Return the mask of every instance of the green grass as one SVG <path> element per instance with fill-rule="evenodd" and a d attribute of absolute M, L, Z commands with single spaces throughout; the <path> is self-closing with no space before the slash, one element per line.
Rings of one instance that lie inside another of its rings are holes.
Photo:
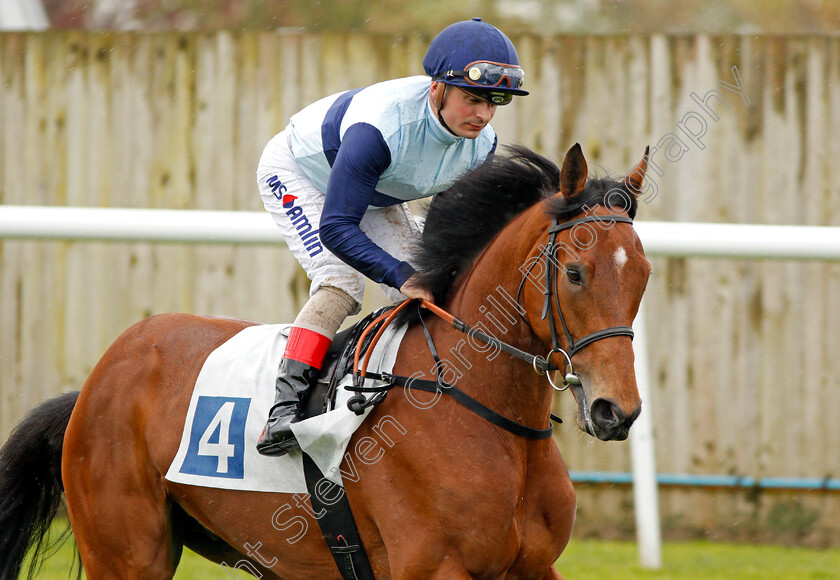
<path fill-rule="evenodd" d="M 231 578 L 220 565 L 213 563 L 190 551 L 185 549 L 175 577 L 176 580 L 222 580 Z M 39 580 L 66 580 L 71 577 L 70 572 L 74 556 L 74 546 L 70 540 L 63 545 L 58 553 L 44 561 L 43 566 L 38 574 L 33 577 Z M 251 576 L 240 572 L 240 578 L 252 578 Z"/>
<path fill-rule="evenodd" d="M 694 580 L 815 580 L 840 579 L 840 549 L 820 550 L 763 545 L 747 545 L 703 542 L 703 541 L 663 544 L 663 568 L 655 571 L 642 569 L 638 563 L 638 552 L 635 544 L 627 542 L 612 542 L 593 540 L 577 541 L 573 539 L 556 566 L 568 580 L 602 580 L 606 578 L 626 580 L 659 579 Z"/>
<path fill-rule="evenodd" d="M 656 571 L 644 570 L 639 565 L 636 545 L 632 543 L 594 540 L 573 540 L 559 561 L 558 568 L 567 580 L 602 580 L 606 578 L 618 580 L 672 579 L 679 580 L 813 580 L 840 579 L 840 549 L 822 550 L 773 546 L 742 545 L 704 542 L 666 543 L 663 547 L 663 569 Z M 217 580 L 231 577 L 220 567 L 185 549 L 184 555 L 175 578 L 179 580 Z M 71 545 L 67 542 L 58 554 L 47 560 L 41 572 L 36 577 L 40 580 L 62 580 L 68 578 L 73 552 Z"/>

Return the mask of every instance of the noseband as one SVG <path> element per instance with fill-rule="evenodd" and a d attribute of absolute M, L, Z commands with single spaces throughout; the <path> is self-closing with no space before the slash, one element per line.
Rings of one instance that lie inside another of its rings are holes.
<path fill-rule="evenodd" d="M 539 364 L 535 357 L 534 370 L 541 374 L 549 370 L 560 370 L 549 362 L 553 353 L 562 353 L 565 359 L 563 365 L 563 386 L 559 387 L 547 376 L 550 385 L 557 391 L 562 391 L 573 385 L 577 386 L 581 385 L 580 376 L 573 370 L 572 357 L 587 346 L 599 340 L 616 336 L 628 336 L 632 339 L 634 335 L 633 328 L 626 326 L 617 326 L 599 330 L 576 340 L 571 333 L 565 320 L 556 288 L 560 266 L 554 257 L 557 236 L 559 232 L 576 227 L 581 224 L 594 222 L 633 223 L 631 218 L 624 216 L 610 216 L 590 215 L 561 224 L 555 216 L 548 231 L 549 237 L 547 245 L 541 249 L 540 257 L 545 265 L 545 274 L 544 301 L 541 319 L 548 317 L 552 343 L 552 348 L 545 359 L 541 359 L 544 364 Z M 560 321 L 567 345 L 567 351 L 561 347 L 554 316 L 555 310 Z M 520 284 L 517 294 L 517 301 L 519 304 L 524 285 L 533 268 L 541 260 L 537 259 L 528 269 Z"/>

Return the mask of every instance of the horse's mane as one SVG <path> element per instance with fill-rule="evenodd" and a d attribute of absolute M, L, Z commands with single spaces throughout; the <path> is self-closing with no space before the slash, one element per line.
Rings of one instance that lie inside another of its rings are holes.
<path fill-rule="evenodd" d="M 428 210 L 421 243 L 414 253 L 413 260 L 422 284 L 431 291 L 437 304 L 444 303 L 454 282 L 496 235 L 521 212 L 539 202 L 545 200 L 546 211 L 562 222 L 581 212 L 586 207 L 602 206 L 608 198 L 612 210 L 626 211 L 632 219 L 636 210 L 636 199 L 622 182 L 606 178 L 589 179 L 585 190 L 570 199 L 563 197 L 552 198 L 560 189 L 560 170 L 555 163 L 523 146 L 506 147 L 504 155 L 496 155 L 493 160 L 464 175 L 448 189 L 435 197 Z M 615 190 L 620 190 L 624 195 L 614 195 Z"/>

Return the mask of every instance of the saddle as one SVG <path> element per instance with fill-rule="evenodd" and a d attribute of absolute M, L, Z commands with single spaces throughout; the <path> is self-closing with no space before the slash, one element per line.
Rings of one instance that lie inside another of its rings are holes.
<path fill-rule="evenodd" d="M 360 338 L 367 327 L 389 307 L 383 307 L 367 316 L 352 326 L 340 332 L 336 335 L 325 356 L 321 372 L 318 380 L 306 393 L 302 407 L 302 420 L 322 414 L 335 407 L 336 396 L 340 381 L 353 371 L 354 354 Z M 347 402 L 351 409 L 360 414 L 362 409 L 358 408 L 358 401 L 365 397 L 353 397 Z M 374 333 L 369 333 L 362 345 L 362 352 L 367 351 Z"/>

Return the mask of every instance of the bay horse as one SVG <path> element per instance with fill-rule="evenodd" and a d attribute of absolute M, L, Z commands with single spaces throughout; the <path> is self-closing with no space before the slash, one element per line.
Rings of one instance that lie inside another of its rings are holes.
<path fill-rule="evenodd" d="M 647 154 L 623 180 L 590 179 L 581 147 L 574 145 L 561 166 L 520 146 L 460 179 L 431 203 L 417 263 L 437 305 L 522 352 L 537 354 L 530 365 L 460 333 L 444 320 L 430 315 L 409 323 L 393 370 L 394 374 L 435 376 L 444 371 L 448 381 L 496 413 L 533 431 L 548 429 L 553 388 L 536 370 L 554 360 L 554 385 L 569 384 L 577 402 L 578 428 L 603 440 L 624 439 L 641 408 L 634 371 L 631 329 L 651 270 L 631 222 L 647 165 Z M 173 483 L 163 478 L 177 451 L 195 379 L 209 353 L 253 322 L 170 313 L 153 316 L 128 328 L 103 355 L 79 393 L 69 393 L 42 404 L 20 423 L 0 452 L 0 578 L 19 576 L 26 551 L 41 547 L 63 492 L 73 534 L 88 578 L 172 578 L 184 545 L 224 567 L 231 577 L 242 569 L 262 578 L 341 578 L 320 531 L 307 516 L 308 496 L 205 488 Z M 396 390 L 377 406 L 352 438 L 342 467 L 347 496 L 376 579 L 561 578 L 554 564 L 569 541 L 575 518 L 575 492 L 557 445 L 551 438 L 529 439 L 498 427 L 442 394 Z M 429 349 L 429 338 L 443 360 L 437 364 Z"/>

